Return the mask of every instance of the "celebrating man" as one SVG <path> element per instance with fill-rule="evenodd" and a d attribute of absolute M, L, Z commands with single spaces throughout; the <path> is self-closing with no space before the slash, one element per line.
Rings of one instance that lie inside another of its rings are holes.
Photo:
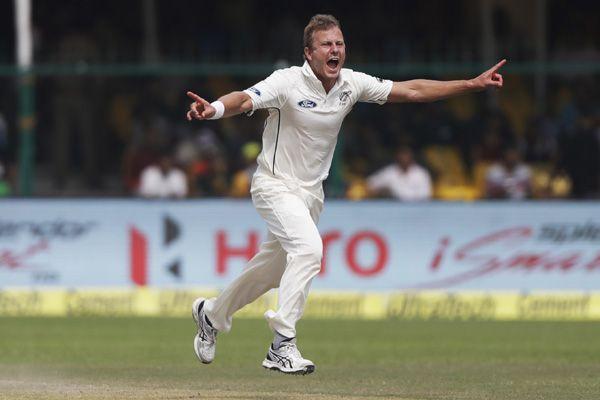
<path fill-rule="evenodd" d="M 304 65 L 279 70 L 249 89 L 230 93 L 211 103 L 191 92 L 187 94 L 194 100 L 187 114 L 188 120 L 217 119 L 268 108 L 269 113 L 263 133 L 263 145 L 251 186 L 252 202 L 268 227 L 268 237 L 242 274 L 217 297 L 209 299 L 199 298 L 193 303 L 193 315 L 199 331 L 194 340 L 195 353 L 203 363 L 210 363 L 214 358 L 217 332 L 230 330 L 234 313 L 272 288 L 279 288 L 277 311 L 269 310 L 264 315 L 275 335 L 262 366 L 288 373 L 310 374 L 315 368 L 313 362 L 302 357 L 296 345 L 296 323 L 301 318 L 312 280 L 320 269 L 323 246 L 316 226 L 324 201 L 322 183 L 327 177 L 342 121 L 356 102 L 384 103 L 389 102 L 429 102 L 491 87 L 502 87 L 502 76 L 497 72 L 506 59 L 474 79 L 451 81 L 414 80 L 398 82 L 376 78 L 366 74 L 343 68 L 346 56 L 344 39 L 339 21 L 331 15 L 314 15 L 304 30 Z"/>

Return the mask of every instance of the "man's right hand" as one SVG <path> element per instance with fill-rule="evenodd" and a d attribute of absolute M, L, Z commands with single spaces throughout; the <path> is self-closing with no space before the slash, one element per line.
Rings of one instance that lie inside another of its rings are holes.
<path fill-rule="evenodd" d="M 214 107 L 210 105 L 210 103 L 196 94 L 188 90 L 187 95 L 195 101 L 190 104 L 190 109 L 187 113 L 187 118 L 190 122 L 192 119 L 203 120 L 209 119 L 215 115 L 216 111 Z"/>

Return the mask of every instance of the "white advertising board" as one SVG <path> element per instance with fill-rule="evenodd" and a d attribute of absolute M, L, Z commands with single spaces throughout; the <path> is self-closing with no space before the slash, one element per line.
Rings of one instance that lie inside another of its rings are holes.
<path fill-rule="evenodd" d="M 353 202 L 327 201 L 319 225 L 325 248 L 322 271 L 313 284 L 316 289 L 366 291 L 435 290 L 591 291 L 600 289 L 600 204 L 567 202 L 519 203 L 506 202 L 405 204 L 390 202 Z M 127 287 L 144 286 L 168 288 L 199 287 L 220 289 L 237 276 L 266 235 L 266 227 L 249 202 L 229 200 L 167 202 L 127 200 L 5 200 L 0 203 L 0 287 Z"/>

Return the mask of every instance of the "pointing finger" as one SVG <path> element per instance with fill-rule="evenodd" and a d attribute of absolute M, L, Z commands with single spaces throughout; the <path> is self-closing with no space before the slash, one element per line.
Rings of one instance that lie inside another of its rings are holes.
<path fill-rule="evenodd" d="M 198 95 L 190 91 L 187 92 L 188 97 L 192 98 L 194 100 L 198 103 L 204 104 L 208 104 L 208 102 L 204 99 L 202 98 Z"/>
<path fill-rule="evenodd" d="M 507 60 L 505 59 L 504 59 L 499 62 L 493 67 L 491 69 L 492 72 L 496 72 L 499 69 L 505 64 L 506 64 Z"/>
<path fill-rule="evenodd" d="M 503 87 L 503 79 L 501 75 L 499 77 L 495 78 L 492 82 L 492 83 L 495 87 L 499 88 Z"/>

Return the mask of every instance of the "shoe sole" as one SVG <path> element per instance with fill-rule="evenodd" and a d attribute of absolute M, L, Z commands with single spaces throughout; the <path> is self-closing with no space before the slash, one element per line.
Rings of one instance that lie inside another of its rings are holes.
<path fill-rule="evenodd" d="M 198 309 L 201 303 L 202 303 L 206 300 L 203 298 L 199 298 L 194 301 L 192 308 L 192 315 L 193 319 L 196 324 L 198 330 L 200 330 L 199 317 Z M 203 359 L 198 348 L 200 340 L 198 334 L 196 334 L 193 344 L 194 350 L 197 357 L 201 363 L 205 364 L 209 364 L 214 360 L 207 360 Z"/>
<path fill-rule="evenodd" d="M 315 366 L 311 365 L 307 366 L 300 370 L 286 370 L 282 369 L 279 365 L 271 362 L 265 359 L 262 364 L 263 368 L 273 371 L 275 371 L 286 374 L 291 375 L 306 375 L 315 372 Z"/>

